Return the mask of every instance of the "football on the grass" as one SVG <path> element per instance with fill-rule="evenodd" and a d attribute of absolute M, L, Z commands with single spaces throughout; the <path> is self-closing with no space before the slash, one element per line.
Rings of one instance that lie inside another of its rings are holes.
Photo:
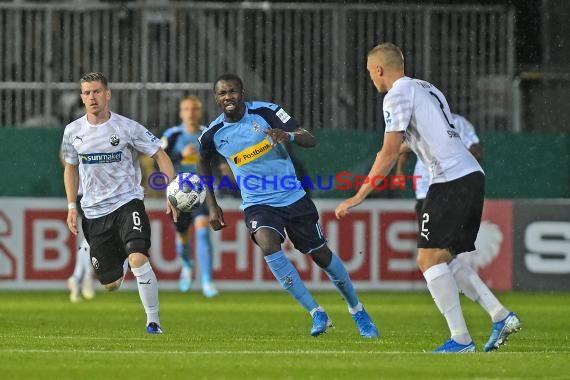
<path fill-rule="evenodd" d="M 206 196 L 206 192 L 201 183 L 199 176 L 195 174 L 185 173 L 179 173 L 168 186 L 167 191 L 167 198 L 171 205 L 183 212 L 190 212 L 204 202 Z"/>

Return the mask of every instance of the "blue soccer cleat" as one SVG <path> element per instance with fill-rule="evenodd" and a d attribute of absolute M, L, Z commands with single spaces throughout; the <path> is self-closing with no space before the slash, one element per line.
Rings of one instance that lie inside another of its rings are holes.
<path fill-rule="evenodd" d="M 154 322 L 152 322 L 147 325 L 147 333 L 150 334 L 162 334 L 163 332 L 159 324 Z"/>
<path fill-rule="evenodd" d="M 466 345 L 463 345 L 458 343 L 452 339 L 450 339 L 441 346 L 432 352 L 439 353 L 470 353 L 476 351 L 476 347 L 473 341 Z"/>
<path fill-rule="evenodd" d="M 313 325 L 310 334 L 312 336 L 318 336 L 326 332 L 327 328 L 332 326 L 332 321 L 324 311 L 316 311 L 313 315 Z"/>
<path fill-rule="evenodd" d="M 510 312 L 505 319 L 501 321 L 493 323 L 492 331 L 490 337 L 488 341 L 484 347 L 484 351 L 487 352 L 492 351 L 497 349 L 507 341 L 510 334 L 517 332 L 521 329 L 522 324 L 519 318 L 514 312 Z"/>
<path fill-rule="evenodd" d="M 362 310 L 352 315 L 353 318 L 356 324 L 361 336 L 367 338 L 377 338 L 379 335 L 378 330 L 368 314 L 363 307 Z"/>
<path fill-rule="evenodd" d="M 207 282 L 202 285 L 202 291 L 203 295 L 207 298 L 212 298 L 217 296 L 218 295 L 218 291 L 215 286 L 213 282 Z"/>
<path fill-rule="evenodd" d="M 179 280 L 179 285 L 180 291 L 184 293 L 189 291 L 191 287 L 192 283 L 192 268 L 190 267 L 182 267 Z"/>

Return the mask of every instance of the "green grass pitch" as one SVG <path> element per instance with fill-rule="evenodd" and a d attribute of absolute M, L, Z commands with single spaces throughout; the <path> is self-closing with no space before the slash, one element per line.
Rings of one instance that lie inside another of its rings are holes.
<path fill-rule="evenodd" d="M 217 299 L 207 300 L 197 294 L 161 293 L 161 317 L 165 335 L 149 337 L 145 332 L 145 319 L 137 292 L 125 292 L 98 294 L 95 300 L 72 305 L 64 292 L 0 292 L 0 379 L 219 379 L 317 379 L 436 378 L 544 378 L 553 379 L 570 378 L 570 294 L 520 293 L 500 294 L 502 301 L 518 313 L 523 322 L 523 330 L 517 334 L 498 352 L 454 355 L 439 355 L 426 352 L 441 344 L 447 337 L 446 325 L 428 293 L 401 293 L 379 292 L 361 294 L 361 299 L 379 327 L 382 338 L 375 340 L 361 339 L 339 295 L 332 292 L 315 293 L 316 298 L 333 319 L 336 326 L 320 338 L 309 337 L 310 317 L 284 292 L 222 293 Z M 461 298 L 468 325 L 479 350 L 487 339 L 491 325 L 489 318 L 475 303 Z"/>

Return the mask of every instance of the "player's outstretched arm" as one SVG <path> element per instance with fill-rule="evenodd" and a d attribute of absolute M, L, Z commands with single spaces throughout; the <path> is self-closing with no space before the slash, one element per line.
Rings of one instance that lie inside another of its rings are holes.
<path fill-rule="evenodd" d="M 316 146 L 317 142 L 315 138 L 311 133 L 306 130 L 302 128 L 298 128 L 293 132 L 287 132 L 282 129 L 278 128 L 263 131 L 272 139 L 274 145 L 280 143 L 285 144 L 291 142 L 302 147 L 311 148 Z"/>
<path fill-rule="evenodd" d="M 381 150 L 377 155 L 374 163 L 368 175 L 368 179 L 353 197 L 347 199 L 339 204 L 335 210 L 336 219 L 340 219 L 348 214 L 348 210 L 358 205 L 363 202 L 373 189 L 371 181 L 374 177 L 381 176 L 386 176 L 394 166 L 398 158 L 403 136 L 403 132 L 389 132 L 385 134 L 384 142 Z"/>
<path fill-rule="evenodd" d="M 209 212 L 209 221 L 211 228 L 215 231 L 221 230 L 227 226 L 224 221 L 223 216 L 223 212 L 221 208 L 218 204 L 212 186 L 205 186 L 206 196 L 206 201 L 208 206 Z M 213 175 L 211 163 L 211 158 L 205 158 L 201 155 L 198 165 L 198 173 L 201 178 L 213 178 Z"/>
<path fill-rule="evenodd" d="M 79 174 L 78 165 L 73 165 L 65 162 L 64 171 L 64 182 L 66 193 L 68 205 L 68 211 L 67 222 L 69 230 L 75 235 L 79 234 L 78 233 L 77 226 L 77 212 L 76 205 L 78 188 L 79 178 Z"/>
<path fill-rule="evenodd" d="M 159 149 L 152 157 L 158 165 L 160 171 L 166 174 L 171 181 L 176 175 L 172 162 L 170 158 L 162 148 Z M 178 217 L 178 210 L 170 204 L 170 203 L 167 199 L 166 204 L 166 213 L 170 214 L 171 212 L 174 222 L 176 222 Z"/>
<path fill-rule="evenodd" d="M 396 175 L 404 175 L 407 164 L 408 163 L 411 151 L 409 147 L 406 144 L 402 143 L 400 147 L 399 155 L 398 158 L 396 166 Z"/>

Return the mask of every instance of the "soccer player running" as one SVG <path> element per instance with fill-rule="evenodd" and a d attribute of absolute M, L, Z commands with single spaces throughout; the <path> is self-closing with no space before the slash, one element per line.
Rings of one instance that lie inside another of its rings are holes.
<path fill-rule="evenodd" d="M 196 249 L 201 276 L 202 291 L 204 296 L 208 298 L 215 297 L 218 293 L 212 279 L 212 247 L 209 234 L 208 211 L 206 204 L 204 204 L 190 213 L 180 213 L 178 220 L 175 224 L 176 232 L 176 249 L 182 263 L 179 284 L 181 292 L 187 292 L 191 288 L 192 278 L 192 264 L 188 234 L 189 227 L 194 224 Z M 170 128 L 165 131 L 162 138 L 162 147 L 169 156 L 179 173 L 196 173 L 199 156 L 199 145 L 198 138 L 205 128 L 200 123 L 202 116 L 202 103 L 198 97 L 190 95 L 183 98 L 180 102 L 179 116 L 182 122 L 178 125 Z"/>
<path fill-rule="evenodd" d="M 297 250 L 310 256 L 313 261 L 325 271 L 348 304 L 348 309 L 356 324 L 361 336 L 371 338 L 378 337 L 378 331 L 359 300 L 343 263 L 328 247 L 319 223 L 319 216 L 314 204 L 307 196 L 296 176 L 294 168 L 285 146 L 290 143 L 303 147 L 315 147 L 315 138 L 308 132 L 300 127 L 296 120 L 278 105 L 257 101 L 245 102 L 243 81 L 234 74 L 224 74 L 217 79 L 214 86 L 215 99 L 223 112 L 200 137 L 201 153 L 199 172 L 202 176 L 212 176 L 211 161 L 216 151 L 225 158 L 236 178 L 243 179 L 241 191 L 246 224 L 253 240 L 262 250 L 266 263 L 281 286 L 303 306 L 312 317 L 313 325 L 310 334 L 315 337 L 325 332 L 333 324 L 326 312 L 315 300 L 303 283 L 296 269 L 283 253 L 281 246 L 287 235 Z M 207 188 L 207 197 L 211 226 L 215 231 L 225 227 L 222 211 L 211 188 Z"/>
<path fill-rule="evenodd" d="M 431 184 L 421 211 L 418 239 L 418 264 L 426 280 L 428 288 L 437 306 L 446 319 L 452 337 L 434 352 L 471 352 L 477 350 L 466 326 L 459 299 L 459 289 L 477 300 L 492 317 L 494 322 L 491 336 L 484 349 L 488 351 L 498 348 L 511 334 L 519 329 L 521 324 L 517 316 L 502 305 L 470 267 L 454 259 L 457 254 L 475 250 L 474 244 L 480 224 L 484 198 L 485 180 L 482 168 L 461 141 L 454 125 L 445 96 L 433 85 L 424 81 L 407 77 L 404 73 L 404 60 L 401 50 L 393 43 L 383 43 L 373 48 L 368 55 L 367 67 L 372 81 L 379 92 L 387 92 L 383 105 L 386 127 L 383 145 L 377 156 L 369 174 L 369 178 L 388 174 L 398 159 L 401 143 L 406 142 L 430 171 Z M 335 211 L 337 218 L 345 217 L 350 209 L 360 204 L 373 189 L 369 183 L 362 186 L 355 195 L 339 204 Z"/>
<path fill-rule="evenodd" d="M 83 196 L 81 203 L 85 216 L 82 220 L 83 231 L 91 248 L 91 263 L 99 280 L 105 289 L 110 291 L 118 289 L 122 283 L 126 269 L 126 259 L 137 281 L 139 294 L 147 316 L 147 332 L 151 334 L 161 334 L 157 280 L 148 258 L 148 250 L 151 244 L 150 225 L 143 201 L 142 177 L 139 160 L 140 153 L 154 157 L 161 171 L 173 179 L 175 172 L 168 156 L 161 147 L 160 140 L 140 124 L 123 116 L 110 112 L 109 105 L 111 94 L 107 79 L 102 73 L 88 73 L 80 79 L 81 98 L 87 114 L 66 126 L 62 143 L 62 149 L 65 162 L 64 179 L 69 211 L 67 219 L 68 227 L 73 234 L 77 234 L 77 211 L 76 204 L 79 178 L 82 182 Z M 167 201 L 166 210 L 176 221 L 177 211 Z"/>

